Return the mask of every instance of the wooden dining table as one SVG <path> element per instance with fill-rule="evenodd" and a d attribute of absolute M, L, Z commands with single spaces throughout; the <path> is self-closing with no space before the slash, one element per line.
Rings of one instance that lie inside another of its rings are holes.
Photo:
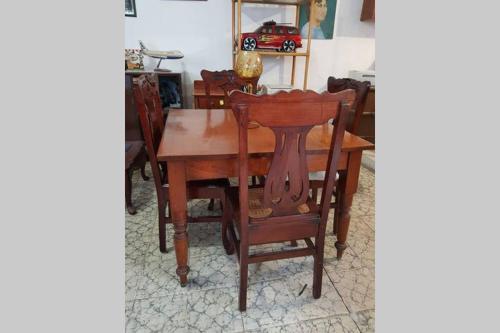
<path fill-rule="evenodd" d="M 160 145 L 157 152 L 158 160 L 167 162 L 170 199 L 170 213 L 174 227 L 174 246 L 177 263 L 176 272 L 180 279 L 181 286 L 186 286 L 189 267 L 188 262 L 189 256 L 187 222 L 187 201 L 186 182 L 190 180 L 201 180 L 234 177 L 238 177 L 238 127 L 231 109 L 170 109 Z M 346 246 L 350 217 L 349 213 L 353 198 L 357 190 L 363 150 L 375 149 L 373 144 L 361 138 L 346 132 L 343 141 L 341 158 L 338 166 L 340 181 L 340 217 L 335 246 L 337 250 L 337 257 L 340 259 Z M 275 141 L 273 132 L 268 128 L 259 126 L 248 130 L 249 175 L 266 175 L 271 163 Z M 333 127 L 330 123 L 312 128 L 309 132 L 306 145 L 309 172 L 322 171 L 326 169 L 328 155 Z"/>

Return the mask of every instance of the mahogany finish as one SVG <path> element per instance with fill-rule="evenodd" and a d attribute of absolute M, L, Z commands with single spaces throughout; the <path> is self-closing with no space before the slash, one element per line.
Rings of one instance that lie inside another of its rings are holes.
<path fill-rule="evenodd" d="M 205 107 L 209 109 L 212 108 L 230 108 L 228 96 L 232 90 L 243 90 L 246 85 L 250 83 L 255 91 L 256 89 L 259 78 L 249 79 L 244 79 L 239 77 L 234 70 L 210 71 L 206 70 L 202 70 L 200 74 L 203 80 L 205 95 L 208 99 L 208 103 Z M 221 90 L 224 96 L 223 100 L 217 99 L 211 98 L 214 96 L 219 96 Z M 219 100 L 219 104 L 215 102 Z"/>
<path fill-rule="evenodd" d="M 194 80 L 193 85 L 193 92 L 194 108 L 197 109 L 199 108 L 204 109 L 218 107 L 216 108 L 221 108 L 225 107 L 225 95 L 222 89 L 218 88 L 210 90 L 210 96 L 206 96 L 205 83 L 201 80 Z"/>
<path fill-rule="evenodd" d="M 187 219 L 186 215 L 187 203 L 186 183 L 193 180 L 235 177 L 239 175 L 239 166 L 238 125 L 232 111 L 228 109 L 183 109 L 170 111 L 163 135 L 157 153 L 158 161 L 167 161 L 169 175 L 175 175 L 169 185 L 171 215 L 175 230 L 175 246 L 179 277 L 182 285 L 187 282 L 188 264 Z M 345 200 L 342 208 L 341 231 L 337 236 L 337 257 L 341 259 L 345 246 L 349 222 L 349 212 L 353 196 L 357 189 L 362 150 L 375 148 L 373 144 L 347 132 L 344 136 L 338 167 L 339 173 L 345 177 L 345 186 L 340 189 Z M 248 130 L 248 175 L 266 175 L 269 170 L 275 146 L 274 132 L 269 128 L 262 126 Z M 307 135 L 306 148 L 306 158 L 309 172 L 326 170 L 333 128 L 331 124 L 326 123 L 312 128 Z M 183 142 L 183 145 L 174 145 L 170 142 Z"/>
<path fill-rule="evenodd" d="M 309 183 L 306 150 L 307 135 L 313 127 L 326 123 L 333 118 L 335 125 L 330 141 L 326 175 L 323 185 L 325 194 L 322 198 L 331 198 L 340 157 L 348 112 L 355 99 L 355 91 L 347 90 L 336 94 L 324 93 L 320 95 L 312 91 L 295 90 L 290 92 L 280 92 L 276 94 L 257 96 L 235 91 L 230 94 L 230 102 L 239 126 L 239 195 L 230 196 L 231 207 L 238 209 L 230 223 L 230 238 L 234 245 L 239 248 L 240 274 L 240 283 L 239 306 L 240 311 L 246 311 L 248 267 L 249 261 L 256 262 L 300 256 L 313 255 L 314 261 L 313 296 L 318 299 L 321 295 L 321 288 L 325 231 L 329 209 L 329 203 L 323 201 L 320 206 L 309 197 Z M 248 177 L 248 121 L 254 121 L 272 130 L 275 140 L 272 159 L 260 199 L 255 189 L 249 189 L 246 181 Z M 262 255 L 249 255 L 249 247 L 253 245 L 297 240 L 308 239 L 307 248 Z M 252 206 L 258 201 L 261 215 L 252 214 Z M 239 239 L 235 237 L 234 227 L 238 230 Z M 314 244 L 309 238 L 315 237 Z"/>
<path fill-rule="evenodd" d="M 210 71 L 206 70 L 202 70 L 200 74 L 203 80 L 205 89 L 205 95 L 209 98 L 209 102 L 206 108 L 231 108 L 228 97 L 232 90 L 242 91 L 247 84 L 250 83 L 255 91 L 256 89 L 259 78 L 257 78 L 246 80 L 239 77 L 234 70 Z M 219 105 L 212 103 L 216 100 L 212 99 L 211 91 L 223 91 L 224 96 L 223 100 L 219 100 Z M 256 177 L 252 175 L 252 184 L 256 185 Z M 261 178 L 260 180 L 262 184 L 265 180 Z M 213 205 L 212 201 L 210 205 Z"/>
<path fill-rule="evenodd" d="M 133 84 L 134 95 L 146 144 L 148 154 L 154 178 L 158 202 L 159 230 L 160 251 L 166 254 L 166 223 L 171 223 L 171 219 L 166 216 L 166 209 L 170 199 L 169 183 L 178 181 L 175 171 L 169 175 L 167 169 L 171 169 L 170 165 L 157 159 L 156 152 L 159 150 L 165 123 L 163 117 L 161 103 L 155 81 L 153 76 L 149 75 L 142 75 L 138 78 L 135 78 Z M 191 199 L 215 198 L 220 199 L 224 207 L 222 217 L 200 217 L 192 222 L 214 222 L 222 220 L 222 231 L 227 228 L 228 211 L 226 208 L 226 190 L 229 186 L 228 179 L 215 179 L 211 181 L 201 181 L 183 182 L 184 188 L 183 192 L 184 200 Z M 174 226 L 175 233 L 174 240 L 182 239 L 183 230 L 178 228 L 178 226 Z M 170 207 L 172 211 L 171 215 L 175 218 L 180 218 L 176 208 L 176 202 L 172 202 Z M 182 141 L 173 140 L 169 142 L 169 146 L 178 146 L 183 147 Z M 223 232 L 223 244 L 227 249 L 229 244 Z M 187 222 L 186 212 L 184 208 L 183 218 Z M 179 271 L 186 274 L 188 271 Z M 180 250 L 175 252 L 179 254 Z"/>
<path fill-rule="evenodd" d="M 362 82 L 354 79 L 348 78 L 336 78 L 332 76 L 328 78 L 327 85 L 328 92 L 333 93 L 339 92 L 347 89 L 351 89 L 355 90 L 356 94 L 356 98 L 354 103 L 352 107 L 353 111 L 353 115 L 350 115 L 349 120 L 347 126 L 347 131 L 355 135 L 359 135 L 358 131 L 360 123 L 361 118 L 364 108 L 369 90 L 371 85 L 369 81 L 364 81 Z"/>
<path fill-rule="evenodd" d="M 352 107 L 352 111 L 350 111 L 346 129 L 352 134 L 359 135 L 359 128 L 361 117 L 365 108 L 365 104 L 370 87 L 370 81 L 364 81 L 363 82 L 350 78 L 336 78 L 332 76 L 328 78 L 327 84 L 327 88 L 330 93 L 334 93 L 346 90 L 347 89 L 353 89 L 356 93 L 356 97 Z M 340 197 L 337 190 L 337 186 L 335 186 L 333 194 L 334 202 L 330 202 L 330 207 L 335 209 L 334 215 L 333 234 L 337 234 L 338 225 L 340 216 L 339 213 L 339 209 Z M 318 190 L 323 187 L 323 181 L 319 180 L 311 180 L 310 184 L 312 191 L 313 200 L 316 202 L 318 194 Z M 339 182 L 343 181 L 342 177 L 339 174 Z"/>

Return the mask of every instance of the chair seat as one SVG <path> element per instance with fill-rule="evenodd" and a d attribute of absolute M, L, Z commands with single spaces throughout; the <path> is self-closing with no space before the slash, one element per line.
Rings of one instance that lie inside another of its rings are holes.
<path fill-rule="evenodd" d="M 143 151 L 144 143 L 143 141 L 126 141 L 125 144 L 125 170 L 128 170 L 132 165 L 141 152 Z"/>
<path fill-rule="evenodd" d="M 248 204 L 249 208 L 248 213 L 250 219 L 260 219 L 273 216 L 273 209 L 263 206 L 264 191 L 264 187 L 248 187 Z M 296 207 L 296 215 L 313 214 L 317 214 L 319 210 L 317 206 L 309 196 L 306 202 Z M 239 195 L 237 187 L 232 187 L 229 193 L 229 197 L 233 205 L 235 212 L 238 216 L 239 220 Z"/>

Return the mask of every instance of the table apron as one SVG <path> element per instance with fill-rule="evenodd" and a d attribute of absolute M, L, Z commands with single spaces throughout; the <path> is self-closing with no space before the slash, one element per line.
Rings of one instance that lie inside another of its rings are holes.
<path fill-rule="evenodd" d="M 187 160 L 185 162 L 186 174 L 186 180 L 197 180 L 236 177 L 238 176 L 238 158 L 225 158 L 227 159 Z M 250 157 L 248 161 L 249 163 L 249 169 L 248 174 L 257 176 L 262 175 L 267 175 L 271 162 L 271 157 L 258 157 L 254 158 Z M 310 172 L 323 171 L 326 169 L 328 154 L 316 154 L 314 155 L 307 155 L 308 167 Z M 348 152 L 342 152 L 339 165 L 337 170 L 347 170 Z"/>

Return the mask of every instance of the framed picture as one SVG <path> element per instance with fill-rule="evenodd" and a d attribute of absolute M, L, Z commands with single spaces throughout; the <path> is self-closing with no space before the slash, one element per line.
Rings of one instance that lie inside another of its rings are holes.
<path fill-rule="evenodd" d="M 125 16 L 133 17 L 137 17 L 135 2 L 135 0 L 125 0 Z"/>
<path fill-rule="evenodd" d="M 125 49 L 125 70 L 143 70 L 144 68 L 143 59 L 143 55 L 140 49 Z"/>
<path fill-rule="evenodd" d="M 333 35 L 334 25 L 336 10 L 337 0 L 312 0 L 312 9 L 310 10 L 309 2 L 300 6 L 299 28 L 301 32 L 301 37 L 307 40 L 309 28 L 309 24 L 311 24 L 311 39 L 332 39 Z M 308 22 L 309 14 L 311 14 L 311 23 Z"/>

